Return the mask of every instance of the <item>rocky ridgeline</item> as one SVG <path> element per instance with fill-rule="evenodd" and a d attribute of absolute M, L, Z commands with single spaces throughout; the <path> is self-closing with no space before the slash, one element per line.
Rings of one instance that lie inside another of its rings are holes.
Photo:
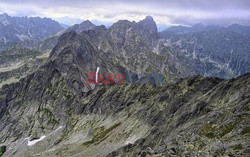
<path fill-rule="evenodd" d="M 216 78 L 197 76 L 188 77 L 184 79 L 176 79 L 193 74 L 186 70 L 185 66 L 170 57 L 154 53 L 154 40 L 158 37 L 156 25 L 150 16 L 145 19 L 139 22 L 119 21 L 107 29 L 103 26 L 95 27 L 89 30 L 78 33 L 74 30 L 66 32 L 60 36 L 47 61 L 38 69 L 16 83 L 3 86 L 0 90 L 0 153 L 4 152 L 2 156 L 61 156 L 176 156 L 249 156 L 250 149 L 249 138 L 250 74 L 248 73 L 233 79 L 227 80 Z M 136 84 L 128 85 L 92 85 L 86 84 L 87 79 L 86 72 L 95 72 L 98 66 L 101 74 L 134 72 L 139 73 L 162 73 L 164 77 L 164 84 L 160 86 L 152 84 L 140 85 Z"/>

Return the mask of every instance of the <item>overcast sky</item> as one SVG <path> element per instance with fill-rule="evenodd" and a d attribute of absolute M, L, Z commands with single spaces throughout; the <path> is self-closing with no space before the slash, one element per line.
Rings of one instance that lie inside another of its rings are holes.
<path fill-rule="evenodd" d="M 106 24 L 115 22 L 122 19 L 127 19 L 131 21 L 138 21 L 143 19 L 148 15 L 152 15 L 157 24 L 161 26 L 182 25 L 191 25 L 199 23 L 205 24 L 229 25 L 233 23 L 236 23 L 244 25 L 250 25 L 250 0 L 87 0 L 15 0 L 0 0 L 0 13 L 7 13 L 13 16 L 32 16 L 49 17 L 55 19 L 60 19 L 60 22 L 66 21 L 70 18 L 75 19 L 97 21 Z"/>

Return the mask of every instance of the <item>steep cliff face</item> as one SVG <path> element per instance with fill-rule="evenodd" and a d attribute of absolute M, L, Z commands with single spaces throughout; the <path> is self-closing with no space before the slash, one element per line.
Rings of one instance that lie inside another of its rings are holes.
<path fill-rule="evenodd" d="M 157 41 L 158 37 L 158 32 L 156 24 L 154 20 L 151 16 L 147 16 L 145 19 L 139 22 L 138 21 L 139 28 L 138 28 L 143 37 L 147 42 L 150 46 L 154 46 L 156 41 Z"/>

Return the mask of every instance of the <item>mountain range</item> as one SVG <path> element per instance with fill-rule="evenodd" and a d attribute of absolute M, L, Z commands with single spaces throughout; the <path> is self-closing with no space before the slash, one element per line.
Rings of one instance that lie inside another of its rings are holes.
<path fill-rule="evenodd" d="M 248 27 L 236 25 L 225 27 L 206 27 L 198 25 L 190 28 L 182 27 L 168 29 L 162 32 L 158 32 L 155 21 L 150 15 L 138 22 L 124 20 L 120 20 L 108 28 L 104 26 L 96 26 L 89 21 L 58 31 L 44 39 L 37 38 L 36 44 L 29 48 L 21 45 L 2 51 L 0 58 L 0 77 L 2 81 L 14 77 L 19 76 L 17 80 L 10 83 L 2 83 L 0 90 L 0 156 L 5 157 L 12 156 L 16 157 L 81 156 L 91 157 L 104 156 L 112 157 L 119 156 L 161 157 L 168 156 L 249 156 L 250 152 L 250 120 L 249 116 L 250 102 L 250 63 Z M 96 72 L 97 68 L 105 76 L 110 73 L 126 75 L 127 72 L 134 72 L 136 81 L 140 81 L 139 74 L 161 74 L 165 77 L 162 85 L 146 84 L 87 84 L 87 72 Z"/>
<path fill-rule="evenodd" d="M 35 18 L 31 17 L 30 18 L 26 17 L 12 17 L 7 14 L 1 14 L 0 17 L 0 50 L 2 50 L 11 46 L 14 44 L 22 42 L 32 42 L 33 40 L 37 41 L 42 40 L 54 34 L 63 29 L 59 23 L 50 19 L 46 18 L 40 19 L 42 18 L 34 17 Z"/>
<path fill-rule="evenodd" d="M 194 27 L 183 29 L 181 34 L 179 30 L 170 28 L 160 33 L 161 40 L 158 44 L 156 51 L 159 54 L 166 56 L 172 57 L 172 60 L 175 60 L 180 63 L 184 63 L 183 67 L 184 66 L 188 67 L 191 73 L 200 74 L 204 76 L 208 76 L 219 77 L 227 79 L 243 74 L 249 71 L 250 65 L 249 60 L 250 56 L 249 52 L 250 48 L 249 46 L 250 44 L 249 39 L 250 35 L 249 33 L 250 27 L 245 27 L 237 25 L 233 25 L 226 28 L 194 26 Z"/>

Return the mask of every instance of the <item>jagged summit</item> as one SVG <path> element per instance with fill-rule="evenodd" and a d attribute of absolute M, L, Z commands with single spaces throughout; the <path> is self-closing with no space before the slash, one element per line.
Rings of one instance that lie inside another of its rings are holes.
<path fill-rule="evenodd" d="M 84 21 L 78 25 L 90 26 L 89 27 L 91 26 L 94 27 L 95 26 L 91 21 L 87 20 L 85 21 Z"/>
<path fill-rule="evenodd" d="M 154 21 L 153 17 L 149 15 L 147 16 L 146 17 L 144 20 L 149 21 Z"/>
<path fill-rule="evenodd" d="M 139 27 L 140 27 L 139 29 L 141 33 L 150 45 L 153 46 L 158 37 L 158 31 L 156 23 L 153 18 L 154 17 L 149 16 L 148 15 L 145 19 L 139 22 L 138 23 Z"/>
<path fill-rule="evenodd" d="M 120 20 L 116 22 L 109 28 L 117 27 L 125 25 L 132 25 L 130 24 L 135 23 L 127 20 Z"/>
<path fill-rule="evenodd" d="M 152 16 L 146 16 L 146 18 L 138 22 L 139 24 L 143 24 L 146 25 L 147 24 L 153 26 L 151 27 L 156 27 L 157 29 L 156 23 L 153 18 Z"/>
<path fill-rule="evenodd" d="M 122 32 L 126 30 L 135 30 L 132 32 L 140 34 L 142 38 L 149 46 L 153 46 L 155 41 L 156 41 L 158 37 L 158 33 L 157 26 L 154 20 L 151 16 L 147 16 L 145 19 L 140 21 L 136 23 L 137 22 L 131 22 L 127 20 L 121 20 L 117 22 L 111 26 L 111 29 L 115 29 L 123 31 Z"/>
<path fill-rule="evenodd" d="M 88 20 L 84 21 L 82 23 L 74 25 L 75 26 L 70 27 L 65 31 L 67 32 L 73 30 L 74 30 L 78 33 L 80 33 L 84 31 L 89 30 L 95 27 L 95 25 L 91 22 Z"/>

